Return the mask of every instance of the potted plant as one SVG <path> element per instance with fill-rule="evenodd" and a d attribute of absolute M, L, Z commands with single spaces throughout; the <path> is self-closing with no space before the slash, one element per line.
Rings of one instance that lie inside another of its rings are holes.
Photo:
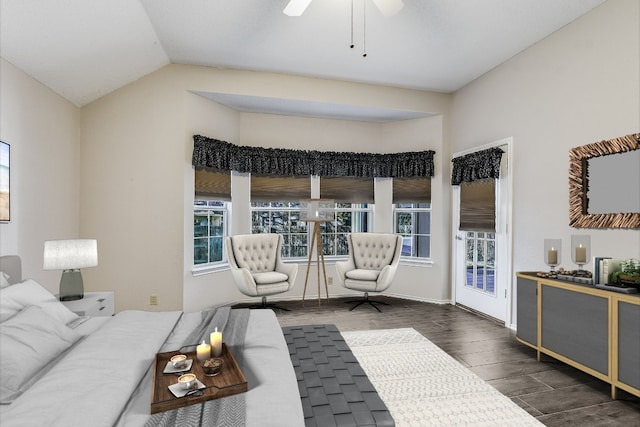
<path fill-rule="evenodd" d="M 631 258 L 624 260 L 621 264 L 621 270 L 613 273 L 612 278 L 613 282 L 615 283 L 627 285 L 640 285 L 640 260 L 638 259 Z"/>

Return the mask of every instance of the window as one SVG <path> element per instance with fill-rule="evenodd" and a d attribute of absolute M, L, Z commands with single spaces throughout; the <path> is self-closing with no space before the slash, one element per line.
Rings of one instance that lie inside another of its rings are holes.
<path fill-rule="evenodd" d="M 277 233 L 283 235 L 282 256 L 286 258 L 304 257 L 308 257 L 308 242 L 307 223 L 300 220 L 300 206 L 298 202 L 251 202 L 251 209 L 252 224 L 251 233 Z"/>
<path fill-rule="evenodd" d="M 431 228 L 431 179 L 426 177 L 416 178 L 393 178 L 394 225 L 394 232 L 403 236 L 403 246 L 402 253 L 403 257 L 420 258 L 430 258 Z"/>
<path fill-rule="evenodd" d="M 354 232 L 366 232 L 370 230 L 372 218 L 371 205 L 364 203 L 335 203 L 334 220 L 320 223 L 322 239 L 323 252 L 325 256 L 339 256 L 348 255 L 348 250 L 347 235 Z"/>
<path fill-rule="evenodd" d="M 202 266 L 202 265 L 222 262 L 227 261 L 223 249 L 228 219 L 227 202 L 221 201 L 214 201 L 194 200 L 194 265 Z"/>
<path fill-rule="evenodd" d="M 195 191 L 194 204 L 194 266 L 201 267 L 207 265 L 226 262 L 226 256 L 224 250 L 224 239 L 227 233 L 228 220 L 228 208 L 231 198 L 231 180 L 230 173 L 199 169 L 195 171 L 194 182 Z"/>
<path fill-rule="evenodd" d="M 322 199 L 333 199 L 335 203 L 333 221 L 324 222 L 320 224 L 321 230 L 323 251 L 325 256 L 343 256 L 348 254 L 347 234 L 358 232 L 366 232 L 371 230 L 372 226 L 374 194 L 374 180 L 370 178 L 342 177 L 321 177 L 320 182 L 320 194 Z"/>
<path fill-rule="evenodd" d="M 301 220 L 300 204 L 296 202 L 252 202 L 251 206 L 252 212 L 252 233 L 278 233 L 283 235 L 283 241 L 282 256 L 287 258 L 308 257 L 310 240 L 309 234 L 312 230 L 313 225 Z M 348 247 L 346 238 L 347 234 L 354 232 L 367 232 L 371 227 L 371 208 L 366 204 L 336 203 L 333 220 L 320 223 L 322 238 L 323 252 L 325 256 L 339 256 L 348 254 Z"/>
<path fill-rule="evenodd" d="M 402 255 L 406 257 L 421 258 L 430 258 L 431 228 L 431 203 L 398 203 L 394 205 L 394 232 L 403 236 L 403 240 Z"/>

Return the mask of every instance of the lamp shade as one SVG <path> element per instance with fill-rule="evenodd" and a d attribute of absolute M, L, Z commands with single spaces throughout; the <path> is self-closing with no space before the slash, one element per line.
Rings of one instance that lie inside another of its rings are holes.
<path fill-rule="evenodd" d="M 93 239 L 76 239 L 72 240 L 59 240 L 45 241 L 44 248 L 44 261 L 43 268 L 46 270 L 63 270 L 78 269 L 88 267 L 93 267 L 98 265 L 97 240 Z"/>

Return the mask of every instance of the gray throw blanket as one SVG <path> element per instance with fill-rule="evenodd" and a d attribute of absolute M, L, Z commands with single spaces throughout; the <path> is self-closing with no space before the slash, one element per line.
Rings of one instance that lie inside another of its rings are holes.
<path fill-rule="evenodd" d="M 146 427 L 165 426 L 231 427 L 235 426 L 242 427 L 246 425 L 245 420 L 246 410 L 244 393 L 238 394 L 208 401 L 201 404 L 196 404 L 152 415 L 146 423 Z M 249 315 L 249 309 L 236 309 L 232 310 L 228 307 L 221 307 L 214 310 L 202 311 L 203 319 L 199 326 L 185 339 L 182 349 L 186 347 L 195 347 L 203 340 L 207 340 L 210 334 L 216 327 L 223 333 L 224 341 L 233 354 L 241 369 L 243 369 L 243 349 Z"/>

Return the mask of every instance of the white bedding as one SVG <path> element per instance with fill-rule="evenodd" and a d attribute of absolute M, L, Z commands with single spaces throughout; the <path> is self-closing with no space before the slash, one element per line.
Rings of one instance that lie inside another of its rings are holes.
<path fill-rule="evenodd" d="M 0 415 L 2 426 L 123 426 L 142 426 L 149 419 L 153 360 L 157 352 L 178 349 L 190 332 L 201 322 L 200 313 L 160 312 L 123 311 L 111 318 L 91 319 L 76 326 L 77 331 L 85 336 L 73 347 L 41 378 L 10 405 L 2 405 Z M 246 394 L 246 426 L 296 427 L 305 425 L 296 380 L 279 323 L 271 310 L 252 310 L 247 328 L 244 357 L 249 390 Z"/>
<path fill-rule="evenodd" d="M 0 272 L 5 281 L 0 288 L 0 322 L 7 334 L 0 334 L 0 353 L 11 356 L 26 351 L 38 351 L 37 357 L 24 358 L 15 366 L 0 363 L 1 371 L 20 378 L 21 388 L 17 398 L 9 397 L 10 404 L 0 404 L 0 426 L 61 426 L 65 427 L 86 426 L 142 426 L 149 420 L 153 363 L 157 352 L 176 350 L 201 322 L 202 313 L 123 311 L 112 317 L 77 317 L 34 280 L 22 280 L 21 261 L 18 256 L 1 256 Z M 246 426 L 304 427 L 304 418 L 295 375 L 279 323 L 272 310 L 251 310 L 244 343 L 244 374 L 249 382 L 246 394 Z M 45 343 L 32 339 L 34 332 L 74 337 L 61 354 L 55 341 L 54 348 L 45 348 Z M 50 316 L 46 322 L 39 320 L 40 310 Z"/>

